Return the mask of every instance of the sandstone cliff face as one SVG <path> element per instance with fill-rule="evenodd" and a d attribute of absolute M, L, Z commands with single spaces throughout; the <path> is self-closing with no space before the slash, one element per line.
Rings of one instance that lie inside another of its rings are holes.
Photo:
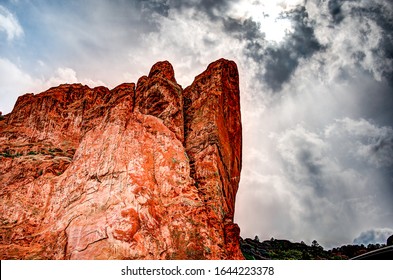
<path fill-rule="evenodd" d="M 194 83 L 184 90 L 176 82 L 172 66 L 167 62 L 159 62 L 153 66 L 148 76 L 141 77 L 137 84 L 123 84 L 111 90 L 101 87 L 91 88 L 77 84 L 60 86 L 36 95 L 28 94 L 19 98 L 13 111 L 0 120 L 0 202 L 2 206 L 0 217 L 0 258 L 6 259 L 243 259 L 239 245 L 239 228 L 233 222 L 234 206 L 241 168 L 241 132 L 238 72 L 234 62 L 222 59 L 209 65 L 206 71 L 196 77 Z"/>

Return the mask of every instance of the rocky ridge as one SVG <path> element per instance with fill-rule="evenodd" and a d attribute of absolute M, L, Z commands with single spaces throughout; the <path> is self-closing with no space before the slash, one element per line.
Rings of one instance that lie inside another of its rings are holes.
<path fill-rule="evenodd" d="M 155 63 L 148 76 L 140 77 L 137 83 L 122 84 L 111 90 L 104 87 L 91 88 L 78 84 L 64 84 L 36 95 L 28 94 L 19 97 L 12 112 L 0 118 L 0 200 L 2 207 L 0 218 L 0 259 L 243 259 L 239 244 L 239 228 L 233 221 L 235 198 L 240 177 L 241 163 L 241 127 L 238 72 L 235 62 L 221 59 L 213 63 L 184 90 L 176 81 L 172 65 L 167 61 Z"/>

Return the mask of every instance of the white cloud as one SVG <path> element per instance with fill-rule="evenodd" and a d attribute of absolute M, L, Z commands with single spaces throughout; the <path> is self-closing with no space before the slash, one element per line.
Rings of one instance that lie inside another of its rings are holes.
<path fill-rule="evenodd" d="M 319 169 L 323 168 L 327 147 L 326 143 L 316 134 L 305 130 L 301 125 L 297 125 L 296 128 L 288 130 L 283 133 L 278 137 L 277 146 L 279 153 L 285 162 L 289 163 L 291 168 L 291 173 L 295 176 L 307 177 L 308 179 L 312 175 L 317 175 L 322 171 Z"/>
<path fill-rule="evenodd" d="M 358 11 L 372 11 L 373 8 L 381 4 L 387 7 L 383 10 L 387 17 L 392 16 L 391 5 L 378 1 L 349 1 L 345 2 L 340 6 L 341 12 L 344 16 L 340 24 L 333 24 L 329 9 L 329 1 L 307 1 L 305 5 L 310 17 L 315 23 L 315 36 L 321 44 L 328 47 L 327 51 L 320 57 L 326 62 L 326 73 L 330 81 L 341 75 L 345 71 L 351 75 L 356 75 L 356 69 L 358 69 L 360 64 L 363 69 L 372 73 L 375 79 L 380 81 L 384 72 L 388 72 L 393 70 L 393 63 L 387 59 L 380 49 L 380 45 L 385 31 L 377 24 L 375 20 L 365 16 Z"/>
<path fill-rule="evenodd" d="M 338 143 L 348 151 L 353 157 L 359 161 L 364 162 L 376 167 L 388 167 L 393 165 L 393 128 L 385 126 L 381 127 L 371 123 L 365 119 L 355 120 L 348 118 L 344 118 L 327 127 L 324 134 L 329 138 Z"/>
<path fill-rule="evenodd" d="M 130 51 L 129 56 L 132 66 L 136 65 L 148 72 L 151 66 L 157 61 L 166 59 L 170 61 L 174 67 L 177 81 L 184 86 L 190 85 L 196 75 L 202 72 L 208 64 L 222 57 L 234 60 L 240 64 L 244 43 L 232 38 L 223 30 L 223 26 L 219 23 L 210 21 L 207 15 L 200 13 L 195 15 L 195 9 L 186 9 L 170 11 L 168 17 L 159 17 L 160 27 L 159 32 L 150 33 L 143 36 L 140 49 Z M 147 49 L 143 46 L 149 46 Z"/>
<path fill-rule="evenodd" d="M 76 73 L 72 68 L 61 67 L 56 70 L 53 76 L 49 77 L 48 79 L 42 78 L 35 78 L 25 72 L 18 66 L 7 59 L 3 58 L 0 58 L 0 111 L 5 114 L 10 112 L 15 104 L 17 97 L 28 92 L 37 93 L 44 91 L 51 87 L 66 83 L 81 83 L 93 87 L 102 85 L 106 87 L 105 83 L 99 80 L 94 80 L 87 78 L 78 78 Z"/>
<path fill-rule="evenodd" d="M 329 248 L 343 244 L 349 244 L 362 227 L 379 224 L 390 210 L 390 200 L 385 197 L 387 185 L 380 179 L 384 177 L 377 169 L 383 161 L 385 165 L 388 157 L 384 154 L 379 157 L 363 156 L 353 155 L 354 151 L 358 152 L 353 138 L 361 137 L 373 143 L 374 139 L 390 133 L 391 128 L 376 126 L 362 119 L 357 120 L 346 118 L 335 120 L 324 127 L 311 126 L 305 122 L 290 126 L 283 130 L 283 126 L 275 127 L 268 124 L 278 116 L 272 108 L 268 108 L 262 118 L 266 122 L 258 127 L 266 127 L 255 133 L 256 142 L 245 141 L 250 147 L 244 147 L 244 161 L 241 187 L 237 197 L 236 220 L 240 225 L 243 236 L 253 236 L 257 235 L 268 240 L 271 236 L 309 242 L 316 239 L 324 246 Z M 258 217 L 256 222 L 248 223 L 248 218 L 254 214 Z M 298 110 L 304 110 L 300 103 L 294 103 Z M 269 131 L 277 131 L 266 135 L 262 134 L 264 130 Z M 328 236 L 320 232 L 329 232 Z M 376 168 L 370 169 L 370 164 Z M 285 102 L 280 106 L 286 106 Z M 340 135 L 339 140 L 336 135 Z"/>
<path fill-rule="evenodd" d="M 354 239 L 353 243 L 356 244 L 362 244 L 366 245 L 371 244 L 378 244 L 376 243 L 382 244 L 386 244 L 388 238 L 393 235 L 393 229 L 389 228 L 375 228 L 377 229 L 372 229 L 362 232 L 359 236 Z"/>
<path fill-rule="evenodd" d="M 99 80 L 95 80 L 88 78 L 78 78 L 76 71 L 74 69 L 66 67 L 60 67 L 55 70 L 54 76 L 50 77 L 47 81 L 43 82 L 46 88 L 58 86 L 58 85 L 67 83 L 68 84 L 76 83 L 80 83 L 84 85 L 88 85 L 89 87 L 106 86 L 107 86 L 103 81 Z"/>
<path fill-rule="evenodd" d="M 294 32 L 290 19 L 282 18 L 282 13 L 296 7 L 296 5 L 300 4 L 304 1 L 293 0 L 295 1 L 282 1 L 278 2 L 270 1 L 238 1 L 232 6 L 229 12 L 230 16 L 239 20 L 250 18 L 257 23 L 260 31 L 265 34 L 265 39 L 275 43 L 279 43 L 283 41 L 286 34 Z"/>
<path fill-rule="evenodd" d="M 10 41 L 23 35 L 23 30 L 18 20 L 9 10 L 4 7 L 0 5 L 0 32 L 5 32 L 7 36 L 7 40 L 9 40 Z"/>
<path fill-rule="evenodd" d="M 37 79 L 32 78 L 29 74 L 24 72 L 17 66 L 10 61 L 4 58 L 0 58 L 0 110 L 3 114 L 8 113 L 12 110 L 18 96 L 23 94 L 27 92 L 33 92 L 41 88 L 41 81 Z"/>
<path fill-rule="evenodd" d="M 58 68 L 55 73 L 55 76 L 51 77 L 47 82 L 48 87 L 53 86 L 58 86 L 59 84 L 70 83 L 77 83 L 78 80 L 76 76 L 76 72 L 73 69 L 69 68 Z"/>

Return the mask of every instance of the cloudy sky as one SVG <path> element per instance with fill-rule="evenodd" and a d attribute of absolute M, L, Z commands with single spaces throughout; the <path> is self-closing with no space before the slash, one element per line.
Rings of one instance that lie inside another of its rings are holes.
<path fill-rule="evenodd" d="M 243 238 L 258 235 L 260 239 L 281 238 L 309 243 L 315 239 L 326 248 L 353 243 L 385 242 L 387 237 L 393 233 L 393 6 L 390 0 L 281 0 L 276 1 L 256 0 L 194 0 L 188 1 L 172 0 L 58 1 L 0 0 L 0 112 L 10 113 L 18 95 L 28 92 L 39 92 L 57 84 L 78 82 L 92 86 L 103 85 L 112 88 L 123 82 L 136 82 L 140 76 L 146 74 L 156 61 L 168 60 L 173 64 L 178 82 L 185 87 L 211 62 L 223 57 L 235 61 L 239 67 L 244 145 L 242 178 L 236 205 L 236 222 L 240 225 Z"/>

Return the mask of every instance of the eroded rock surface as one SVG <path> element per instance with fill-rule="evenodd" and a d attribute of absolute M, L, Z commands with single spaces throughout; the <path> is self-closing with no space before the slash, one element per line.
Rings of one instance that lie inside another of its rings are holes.
<path fill-rule="evenodd" d="M 177 84 L 172 66 L 167 61 L 155 63 L 148 75 L 140 78 L 137 84 L 123 84 L 111 90 L 103 87 L 91 88 L 78 84 L 57 86 L 37 95 L 28 94 L 19 98 L 13 111 L 0 119 L 0 201 L 2 208 L 0 215 L 0 258 L 5 259 L 243 259 L 239 245 L 239 228 L 233 221 L 235 198 L 239 183 L 241 164 L 241 129 L 238 72 L 234 62 L 222 59 L 211 64 L 206 71 L 196 77 L 194 83 L 184 90 Z"/>

